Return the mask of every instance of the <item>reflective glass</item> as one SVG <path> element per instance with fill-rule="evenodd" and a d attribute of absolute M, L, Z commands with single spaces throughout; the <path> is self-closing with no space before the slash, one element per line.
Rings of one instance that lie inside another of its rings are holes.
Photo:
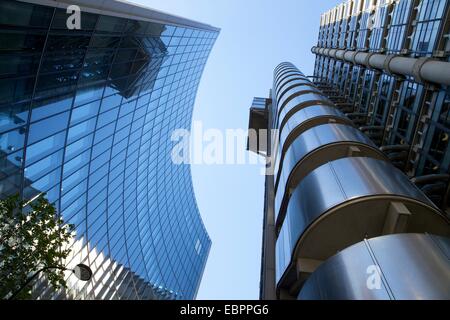
<path fill-rule="evenodd" d="M 171 161 L 171 131 L 180 128 L 189 129 L 195 97 L 201 74 L 217 33 L 179 26 L 82 12 L 82 31 L 67 30 L 65 24 L 67 16 L 66 10 L 9 0 L 1 0 L 0 5 L 0 116 L 0 193 L 2 197 L 19 191 L 26 200 L 46 192 L 47 196 L 67 222 L 76 224 L 76 238 L 83 247 L 73 253 L 72 261 L 83 259 L 88 251 L 96 280 L 102 278 L 105 270 L 95 267 L 102 265 L 102 259 L 109 259 L 124 268 L 130 280 L 148 283 L 154 298 L 173 299 L 189 299 L 195 296 L 211 243 L 200 217 L 194 198 L 189 166 L 176 166 Z M 98 289 L 81 290 L 75 283 L 73 293 L 78 298 L 98 298 Z M 105 285 L 111 297 L 124 299 L 123 286 L 120 291 L 112 284 Z M 143 295 L 143 290 L 132 294 Z"/>

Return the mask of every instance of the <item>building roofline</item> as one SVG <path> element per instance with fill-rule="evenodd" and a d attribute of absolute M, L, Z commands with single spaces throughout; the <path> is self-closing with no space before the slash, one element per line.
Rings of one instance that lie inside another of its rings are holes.
<path fill-rule="evenodd" d="M 97 14 L 101 14 L 118 17 L 173 25 L 177 26 L 194 28 L 216 32 L 220 32 L 220 29 L 213 26 L 167 13 L 157 10 L 152 9 L 142 5 L 123 0 L 98 0 L 94 1 L 90 0 L 20 0 L 18 1 L 66 9 L 70 5 L 77 5 L 84 11 Z"/>

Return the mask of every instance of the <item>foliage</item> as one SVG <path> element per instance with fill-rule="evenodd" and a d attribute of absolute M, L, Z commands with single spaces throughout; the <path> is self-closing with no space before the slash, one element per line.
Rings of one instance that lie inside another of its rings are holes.
<path fill-rule="evenodd" d="M 66 288 L 66 283 L 64 279 L 64 271 L 57 268 L 64 268 L 63 262 L 71 252 L 67 245 L 72 237 L 73 225 L 64 224 L 63 218 L 57 216 L 55 207 L 42 196 L 31 203 L 20 201 L 19 196 L 15 195 L 0 201 L 0 298 L 7 298 L 26 284 L 28 279 L 41 269 L 48 268 L 41 272 L 55 290 Z M 31 299 L 31 285 L 29 284 L 18 293 L 16 299 Z"/>

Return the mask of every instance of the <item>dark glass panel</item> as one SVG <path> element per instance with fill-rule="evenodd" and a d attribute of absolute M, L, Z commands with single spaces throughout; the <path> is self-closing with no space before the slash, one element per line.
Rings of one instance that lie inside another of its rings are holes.
<path fill-rule="evenodd" d="M 95 66 L 104 65 L 109 66 L 113 61 L 115 53 L 115 50 L 107 49 L 90 49 L 86 55 L 84 66 L 87 67 L 95 65 Z"/>
<path fill-rule="evenodd" d="M 86 49 L 89 45 L 90 40 L 90 36 L 78 35 L 74 35 L 73 31 L 66 31 L 65 34 L 55 34 L 49 35 L 47 42 L 46 51 L 70 51 L 78 49 Z"/>
<path fill-rule="evenodd" d="M 53 74 L 41 75 L 38 80 L 36 89 L 38 92 L 49 91 L 47 90 L 57 89 L 61 94 L 70 91 L 74 89 L 69 86 L 75 86 L 78 80 L 79 72 L 77 71 L 67 71 Z M 54 93 L 48 92 L 52 95 L 57 94 L 57 92 L 52 92 Z"/>
<path fill-rule="evenodd" d="M 17 77 L 23 75 L 30 75 L 36 73 L 39 65 L 39 61 L 41 56 L 40 54 L 22 55 L 14 55 L 0 54 L 0 77 L 11 76 Z"/>
<path fill-rule="evenodd" d="M 127 33 L 140 34 L 144 34 L 148 28 L 150 23 L 150 22 L 135 20 L 131 20 L 131 19 L 127 21 L 126 29 L 125 32 Z"/>
<path fill-rule="evenodd" d="M 0 105 L 13 102 L 18 102 L 30 99 L 33 92 L 35 77 L 30 78 L 12 79 L 0 79 Z"/>
<path fill-rule="evenodd" d="M 9 25 L 19 26 L 36 27 L 41 27 L 45 28 L 49 26 L 52 16 L 54 9 L 50 7 L 41 6 L 17 1 L 2 0 L 0 3 L 0 24 Z"/>
<path fill-rule="evenodd" d="M 114 62 L 117 63 L 119 63 L 133 61 L 136 55 L 137 51 L 136 49 L 123 49 L 118 51 Z"/>
<path fill-rule="evenodd" d="M 2 132 L 24 125 L 27 121 L 28 118 L 29 102 L 25 102 L 27 103 L 9 104 L 0 107 L 0 132 Z"/>
<path fill-rule="evenodd" d="M 69 55 L 63 55 L 60 53 L 49 53 L 44 56 L 41 67 L 40 71 L 41 73 L 62 71 L 76 69 L 78 69 L 82 67 L 85 51 L 83 50 L 75 50 Z"/>
<path fill-rule="evenodd" d="M 90 47 L 95 48 L 115 48 L 119 45 L 121 38 L 119 37 L 109 36 L 105 36 L 97 34 L 92 37 L 92 41 L 91 42 Z"/>
<path fill-rule="evenodd" d="M 20 192 L 20 187 L 22 179 L 21 170 L 22 161 L 23 157 L 23 151 L 20 151 L 13 154 L 7 156 L 0 152 L 0 197 L 3 198 Z"/>
<path fill-rule="evenodd" d="M 0 53 L 2 52 L 15 51 L 30 52 L 30 53 L 42 51 L 43 47 L 45 43 L 46 36 L 44 32 L 40 32 L 15 30 L 2 30 L 0 33 Z"/>
<path fill-rule="evenodd" d="M 125 28 L 127 21 L 126 19 L 115 17 L 102 15 L 100 17 L 96 27 L 96 30 L 100 31 L 115 32 L 123 32 Z"/>
<path fill-rule="evenodd" d="M 109 67 L 108 65 L 98 66 L 94 66 L 96 65 L 85 68 L 81 71 L 81 74 L 80 85 L 85 85 L 93 82 L 102 81 L 106 81 L 109 71 Z"/>

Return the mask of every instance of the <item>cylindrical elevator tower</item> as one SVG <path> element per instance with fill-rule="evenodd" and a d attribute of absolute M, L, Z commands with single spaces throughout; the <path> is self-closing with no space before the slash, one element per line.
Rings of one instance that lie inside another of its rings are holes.
<path fill-rule="evenodd" d="M 273 153 L 275 158 L 274 191 L 276 282 L 277 297 L 281 299 L 347 299 L 385 299 L 450 298 L 450 239 L 450 228 L 448 219 L 408 178 L 405 174 L 393 166 L 383 152 L 364 134 L 301 72 L 293 64 L 285 62 L 275 68 L 272 96 L 271 122 L 268 127 L 279 130 L 277 149 Z M 372 267 L 380 274 L 381 288 L 376 291 L 368 286 L 366 271 Z M 406 278 L 395 280 L 399 269 L 406 264 L 410 264 L 417 282 L 408 282 Z M 341 292 L 337 281 L 344 281 Z M 353 276 L 350 272 L 364 272 Z"/>

